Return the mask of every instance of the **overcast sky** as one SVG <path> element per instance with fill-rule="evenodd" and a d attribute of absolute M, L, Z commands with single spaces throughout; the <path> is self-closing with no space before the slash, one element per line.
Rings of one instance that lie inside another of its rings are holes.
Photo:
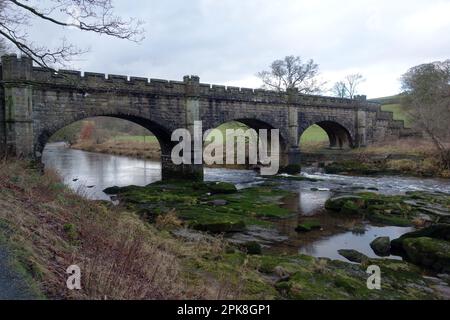
<path fill-rule="evenodd" d="M 63 32 L 44 22 L 35 25 L 32 34 L 36 39 L 48 44 L 57 43 L 63 34 L 81 47 L 91 49 L 78 61 L 73 62 L 71 67 L 80 70 L 178 80 L 188 74 L 200 75 L 201 82 L 259 88 L 261 84 L 255 76 L 257 72 L 267 68 L 273 60 L 289 55 L 298 55 L 307 58 L 312 58 L 320 65 L 321 77 L 329 82 L 329 86 L 347 74 L 359 72 L 367 79 L 359 92 L 372 97 L 386 96 L 398 93 L 400 89 L 399 78 L 410 67 L 421 63 L 450 58 L 450 0 L 293 0 L 278 1 L 270 0 L 141 0 L 134 1 L 115 0 L 116 11 L 122 15 L 136 17 L 146 22 L 146 39 L 139 44 L 72 30 Z"/>

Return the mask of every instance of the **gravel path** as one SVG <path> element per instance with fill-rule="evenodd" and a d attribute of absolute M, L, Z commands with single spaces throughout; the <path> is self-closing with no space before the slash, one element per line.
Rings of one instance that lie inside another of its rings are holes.
<path fill-rule="evenodd" d="M 10 256 L 7 249 L 4 245 L 0 245 L 0 300 L 30 300 L 38 298 L 32 291 L 29 286 L 21 275 L 12 268 L 9 263 L 10 259 Z"/>

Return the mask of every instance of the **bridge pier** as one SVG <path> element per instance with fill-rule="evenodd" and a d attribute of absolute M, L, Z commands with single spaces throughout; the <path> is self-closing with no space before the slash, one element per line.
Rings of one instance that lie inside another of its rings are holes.
<path fill-rule="evenodd" d="M 288 117 L 289 133 L 287 144 L 282 152 L 284 153 L 280 161 L 281 166 L 280 171 L 285 173 L 294 174 L 300 173 L 301 169 L 301 152 L 299 146 L 299 129 L 298 108 L 297 108 L 299 93 L 297 88 L 292 88 L 287 90 L 288 113 Z"/>
<path fill-rule="evenodd" d="M 176 165 L 172 162 L 170 154 L 168 155 L 161 155 L 161 163 L 162 177 L 161 175 L 162 180 L 191 180 L 202 181 L 204 176 L 203 171 L 203 165 L 190 164 L 186 164 Z"/>
<path fill-rule="evenodd" d="M 280 163 L 280 173 L 296 174 L 301 172 L 301 152 L 299 147 L 295 146 L 288 149 L 282 157 Z"/>
<path fill-rule="evenodd" d="M 367 132 L 366 128 L 367 118 L 367 112 L 363 110 L 358 110 L 356 113 L 356 136 L 355 147 L 359 148 L 367 146 Z"/>
<path fill-rule="evenodd" d="M 32 92 L 32 86 L 26 83 L 32 79 L 32 60 L 26 57 L 18 59 L 16 55 L 3 56 L 1 62 L 1 79 L 3 86 L 2 98 L 0 104 L 0 111 L 2 115 L 0 117 L 0 125 L 1 153 L 27 158 L 34 157 L 33 113 Z"/>

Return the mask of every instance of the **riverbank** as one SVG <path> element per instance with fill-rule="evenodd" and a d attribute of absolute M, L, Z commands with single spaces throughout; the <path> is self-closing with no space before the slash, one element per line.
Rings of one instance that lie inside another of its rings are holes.
<path fill-rule="evenodd" d="M 109 202 L 89 201 L 68 190 L 54 173 L 48 172 L 43 176 L 28 163 L 20 161 L 0 163 L 0 219 L 7 228 L 7 243 L 14 249 L 14 254 L 48 298 L 71 299 L 171 299 L 184 298 L 235 299 L 239 298 L 262 299 L 434 299 L 445 298 L 434 287 L 435 283 L 423 277 L 421 269 L 409 263 L 386 259 L 369 259 L 360 264 L 356 264 L 295 254 L 271 253 L 258 243 L 248 242 L 230 242 L 226 235 L 236 228 L 250 229 L 256 226 L 270 230 L 273 223 L 291 217 L 292 212 L 283 206 L 283 198 L 290 195 L 289 191 L 279 190 L 275 181 L 247 190 L 236 190 L 231 184 L 210 182 L 187 185 L 179 182 L 162 182 L 143 187 L 113 188 L 108 191 L 117 194 L 121 205 L 113 207 Z M 66 289 L 66 268 L 73 264 L 80 265 L 82 272 L 82 291 L 70 291 Z M 383 276 L 382 291 L 368 289 L 366 268 L 371 264 L 380 265 Z M 225 226 L 225 237 L 216 234 L 215 228 Z"/>
<path fill-rule="evenodd" d="M 134 139 L 112 139 L 101 143 L 97 143 L 92 140 L 87 140 L 79 141 L 69 147 L 78 150 L 123 156 L 135 157 L 135 158 L 160 161 L 161 155 L 160 145 L 156 139 L 147 139 L 150 141 L 146 141 Z"/>
<path fill-rule="evenodd" d="M 344 150 L 312 150 L 304 155 L 303 161 L 311 163 L 321 163 L 325 169 L 325 173 L 334 174 L 367 175 L 379 176 L 382 175 L 397 175 L 421 177 L 429 177 L 450 178 L 450 171 L 441 168 L 438 160 L 439 156 L 432 146 L 432 142 L 425 139 L 411 138 L 405 138 L 397 140 L 378 144 L 363 148 Z"/>

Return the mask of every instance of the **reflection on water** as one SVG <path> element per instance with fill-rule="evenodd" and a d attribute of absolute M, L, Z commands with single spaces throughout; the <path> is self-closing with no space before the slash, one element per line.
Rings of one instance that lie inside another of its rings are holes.
<path fill-rule="evenodd" d="M 324 239 L 305 244 L 300 246 L 299 253 L 317 257 L 324 257 L 336 260 L 348 261 L 346 259 L 338 254 L 338 250 L 343 249 L 354 249 L 372 258 L 376 258 L 377 256 L 370 247 L 370 243 L 378 237 L 390 237 L 391 239 L 395 239 L 406 233 L 413 231 L 413 228 L 397 227 L 379 227 L 367 225 L 365 233 L 349 232 L 332 236 Z M 392 259 L 400 259 L 399 257 L 391 256 Z"/>
<path fill-rule="evenodd" d="M 67 148 L 64 143 L 51 143 L 46 146 L 43 155 L 43 161 L 46 169 L 56 170 L 70 188 L 86 197 L 90 199 L 103 200 L 108 200 L 111 198 L 103 192 L 105 188 L 113 186 L 123 186 L 134 185 L 143 186 L 161 180 L 161 166 L 159 161 L 154 161 L 121 156 L 88 152 Z M 222 181 L 236 184 L 237 188 L 247 187 L 262 182 L 262 178 L 257 176 L 257 172 L 242 170 L 216 169 L 207 168 L 205 171 L 205 180 L 210 181 Z"/>
<path fill-rule="evenodd" d="M 299 195 L 299 199 L 298 201 L 299 207 L 297 211 L 301 213 L 304 216 L 311 216 L 315 215 L 318 211 L 323 209 L 325 201 L 329 199 L 332 193 L 328 191 L 323 192 L 311 191 L 302 191 Z"/>
<path fill-rule="evenodd" d="M 46 169 L 51 169 L 56 170 L 70 188 L 91 199 L 95 199 L 110 200 L 109 196 L 103 193 L 104 189 L 111 186 L 144 185 L 160 180 L 161 176 L 160 163 L 153 161 L 103 154 L 87 152 L 66 148 L 62 143 L 55 143 L 46 145 L 43 155 L 43 161 Z"/>

